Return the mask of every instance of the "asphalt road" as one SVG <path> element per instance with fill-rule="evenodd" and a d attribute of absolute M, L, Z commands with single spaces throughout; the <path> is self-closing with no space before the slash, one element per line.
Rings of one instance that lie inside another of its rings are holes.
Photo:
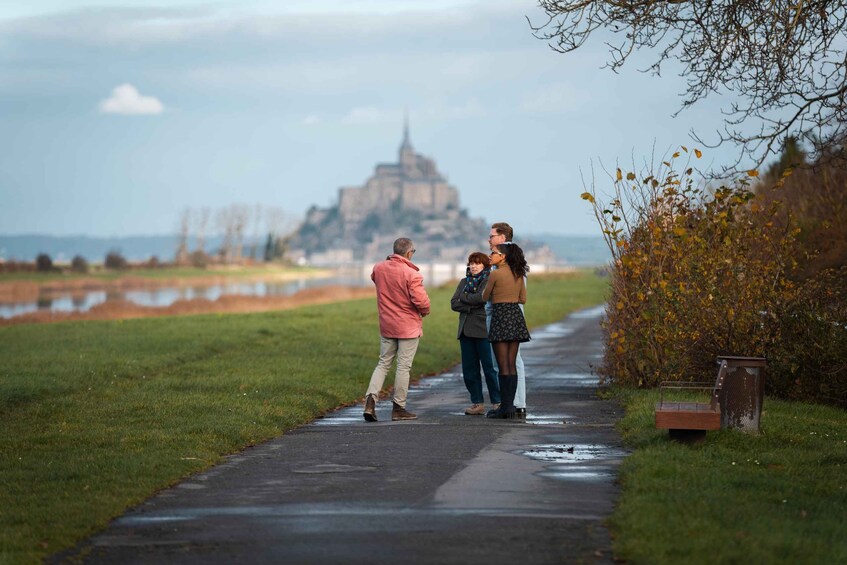
<path fill-rule="evenodd" d="M 408 408 L 419 415 L 418 421 L 390 422 L 391 400 L 377 404 L 378 423 L 365 423 L 361 407 L 344 408 L 276 439 L 227 458 L 225 462 L 157 495 L 113 521 L 108 528 L 69 552 L 54 556 L 52 562 L 79 560 L 88 563 L 269 563 L 302 564 L 457 563 L 519 564 L 612 562 L 611 541 L 604 521 L 612 512 L 617 494 L 616 469 L 626 453 L 613 426 L 622 412 L 617 406 L 596 396 L 597 378 L 590 369 L 600 361 L 602 346 L 599 324 L 602 308 L 581 311 L 558 323 L 533 331 L 533 341 L 520 348 L 527 367 L 527 422 L 494 420 L 462 414 L 469 403 L 459 366 L 439 376 L 423 379 L 410 390 Z"/>

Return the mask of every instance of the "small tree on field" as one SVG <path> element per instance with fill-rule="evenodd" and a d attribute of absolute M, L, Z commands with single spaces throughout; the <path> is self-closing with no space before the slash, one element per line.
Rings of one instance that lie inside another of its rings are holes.
<path fill-rule="evenodd" d="M 109 269 L 120 270 L 127 269 L 129 265 L 127 261 L 119 251 L 113 250 L 107 254 L 104 262 L 104 266 Z"/>
<path fill-rule="evenodd" d="M 189 254 L 190 264 L 194 267 L 200 269 L 205 269 L 211 261 L 211 257 L 202 250 L 198 249 Z"/>
<path fill-rule="evenodd" d="M 36 269 L 40 272 L 50 272 L 53 268 L 53 264 L 52 260 L 49 255 L 45 253 L 42 253 L 37 255 L 35 263 L 36 263 Z"/>
<path fill-rule="evenodd" d="M 71 263 L 71 271 L 78 273 L 87 273 L 89 269 L 89 265 L 86 259 L 80 255 L 73 256 Z"/>

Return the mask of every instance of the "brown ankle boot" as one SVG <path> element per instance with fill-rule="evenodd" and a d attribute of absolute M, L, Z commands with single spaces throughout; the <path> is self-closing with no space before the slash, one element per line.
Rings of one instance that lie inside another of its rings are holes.
<path fill-rule="evenodd" d="M 393 402 L 392 417 L 392 421 L 405 420 L 412 420 L 417 419 L 417 415 L 406 410 L 406 409 L 395 402 Z"/>
<path fill-rule="evenodd" d="M 363 414 L 365 421 L 372 422 L 377 422 L 377 417 L 375 413 L 375 401 L 374 397 L 369 395 L 366 399 L 365 408 Z"/>

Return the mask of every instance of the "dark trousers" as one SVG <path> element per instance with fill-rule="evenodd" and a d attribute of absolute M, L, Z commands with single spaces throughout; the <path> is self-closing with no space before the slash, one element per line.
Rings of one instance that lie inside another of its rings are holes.
<path fill-rule="evenodd" d="M 500 404 L 501 398 L 498 381 L 498 374 L 493 361 L 493 356 L 490 342 L 484 338 L 472 338 L 464 336 L 459 337 L 461 352 L 463 377 L 465 385 L 469 393 L 473 404 L 484 404 L 480 366 L 484 374 L 491 404 Z"/>

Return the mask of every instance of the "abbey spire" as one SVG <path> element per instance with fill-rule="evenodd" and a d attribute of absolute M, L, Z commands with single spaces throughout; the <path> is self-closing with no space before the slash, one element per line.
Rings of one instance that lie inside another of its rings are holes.
<path fill-rule="evenodd" d="M 408 174 L 415 168 L 416 162 L 415 152 L 410 140 L 408 110 L 404 116 L 404 122 L 403 137 L 401 145 L 399 149 L 399 157 L 398 161 L 404 171 Z"/>

